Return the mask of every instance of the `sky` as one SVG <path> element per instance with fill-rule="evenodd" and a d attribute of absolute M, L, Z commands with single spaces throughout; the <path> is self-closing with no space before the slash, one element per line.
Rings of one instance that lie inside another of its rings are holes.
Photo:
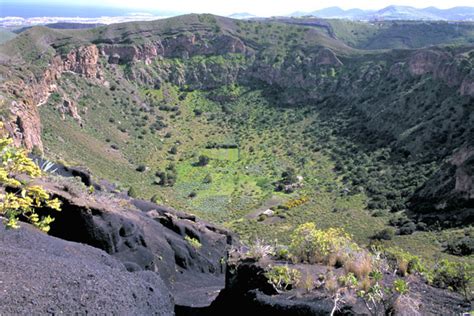
<path fill-rule="evenodd" d="M 65 1 L 55 0 L 0 0 L 0 11 L 2 3 L 11 3 L 20 4 L 33 3 L 37 5 L 49 3 L 50 4 L 119 7 L 130 8 L 131 11 L 139 12 L 149 10 L 182 13 L 211 13 L 221 15 L 228 15 L 234 13 L 246 12 L 260 16 L 285 15 L 297 11 L 308 12 L 327 7 L 334 6 L 338 6 L 344 9 L 356 8 L 367 9 L 380 9 L 389 5 L 407 5 L 419 8 L 433 6 L 444 9 L 456 6 L 473 6 L 473 0 L 453 0 L 449 1 L 443 0 L 355 0 L 103 0 L 99 1 L 95 0 L 69 0 Z"/>

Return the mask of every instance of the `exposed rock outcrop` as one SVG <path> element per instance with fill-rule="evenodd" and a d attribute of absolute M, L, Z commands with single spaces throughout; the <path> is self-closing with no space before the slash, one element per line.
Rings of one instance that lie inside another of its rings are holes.
<path fill-rule="evenodd" d="M 11 103 L 9 107 L 13 117 L 9 122 L 10 129 L 13 133 L 14 139 L 17 145 L 22 145 L 28 149 L 35 147 L 42 149 L 43 145 L 41 139 L 41 123 L 37 107 L 47 102 L 51 93 L 57 91 L 57 87 L 56 82 L 64 72 L 72 72 L 85 77 L 97 83 L 103 83 L 103 75 L 98 63 L 99 57 L 99 51 L 95 45 L 89 45 L 87 46 L 82 46 L 72 50 L 65 56 L 58 55 L 52 58 L 48 66 L 38 78 L 32 73 L 26 72 L 22 77 L 28 76 L 28 79 L 18 79 L 15 73 L 8 73 L 12 78 L 0 85 L 0 91 L 9 97 Z M 70 100 L 67 107 L 71 113 L 78 119 L 78 114 L 71 105 Z"/>
<path fill-rule="evenodd" d="M 226 231 L 196 219 L 196 217 L 154 204 L 150 202 L 116 197 L 111 199 L 108 194 L 89 195 L 67 181 L 52 182 L 44 181 L 40 184 L 63 201 L 63 212 L 50 214 L 56 218 L 51 227 L 50 234 L 63 239 L 87 244 L 105 251 L 122 262 L 129 271 L 154 271 L 161 277 L 170 289 L 177 304 L 187 306 L 207 306 L 224 286 L 224 271 L 223 260 L 226 255 L 228 244 L 232 242 L 232 236 Z M 48 209 L 43 211 L 49 213 Z M 194 240 L 194 244 L 189 241 Z"/>
<path fill-rule="evenodd" d="M 451 87 L 459 87 L 459 93 L 462 95 L 474 96 L 474 92 L 472 88 L 474 81 L 471 76 L 466 74 L 466 70 L 469 73 L 472 68 L 467 58 L 462 56 L 451 56 L 447 53 L 442 51 L 426 49 L 415 53 L 408 59 L 408 67 L 410 74 L 417 76 L 424 75 L 430 73 L 436 78 L 441 80 Z"/>
<path fill-rule="evenodd" d="M 309 290 L 301 288 L 294 287 L 289 290 L 278 293 L 270 283 L 265 273 L 270 265 L 284 265 L 285 263 L 272 261 L 267 258 L 264 262 L 258 262 L 248 259 L 230 263 L 226 274 L 226 287 L 219 295 L 210 308 L 192 313 L 187 309 L 177 309 L 184 315 L 221 315 L 230 310 L 239 315 L 253 314 L 275 316 L 305 315 L 310 316 L 331 314 L 334 304 L 334 296 L 324 288 L 324 280 L 316 287 Z M 470 309 L 470 305 L 458 294 L 429 286 L 419 276 L 411 275 L 409 279 L 410 289 L 409 293 L 403 296 L 395 294 L 391 300 L 386 300 L 385 304 L 392 304 L 392 306 L 378 307 L 379 312 L 385 309 L 393 315 L 435 315 L 460 313 Z M 370 315 L 362 299 L 355 296 L 347 295 L 346 299 L 340 301 L 334 315 Z M 289 268 L 296 268 L 304 275 L 327 275 L 328 267 L 316 264 L 312 265 L 304 264 L 293 265 L 289 264 Z M 385 273 L 383 277 L 382 286 L 387 287 L 396 279 L 392 273 Z M 344 269 L 340 268 L 330 271 L 336 275 L 344 275 Z"/>
<path fill-rule="evenodd" d="M 0 223 L 0 267 L 1 275 L 0 290 L 1 294 L 0 305 L 0 313 L 12 315 L 79 314 L 115 314 L 138 315 L 159 315 L 166 316 L 174 314 L 174 304 L 168 289 L 157 274 L 149 271 L 128 272 L 123 264 L 101 250 L 86 245 L 65 241 L 45 234 L 24 223 L 19 230 L 6 230 Z"/>
<path fill-rule="evenodd" d="M 421 221 L 431 224 L 437 223 L 442 226 L 459 226 L 468 225 L 474 221 L 474 148 L 470 147 L 464 147 L 459 150 L 441 167 L 439 171 L 428 180 L 423 187 L 415 193 L 411 200 L 411 207 L 412 215 Z"/>

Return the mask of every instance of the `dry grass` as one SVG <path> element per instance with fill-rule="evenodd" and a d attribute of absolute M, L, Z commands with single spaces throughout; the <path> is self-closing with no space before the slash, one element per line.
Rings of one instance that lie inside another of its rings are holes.
<path fill-rule="evenodd" d="M 351 272 L 360 280 L 367 278 L 369 274 L 373 269 L 371 256 L 367 253 L 359 253 L 351 260 L 347 260 L 344 265 L 344 268 L 347 273 Z"/>
<path fill-rule="evenodd" d="M 366 292 L 369 290 L 372 285 L 372 281 L 368 278 L 367 277 L 363 279 L 359 282 L 359 285 L 360 289 Z"/>
<path fill-rule="evenodd" d="M 398 271 L 397 271 L 400 276 L 406 276 L 408 272 L 408 262 L 405 260 L 399 260 L 398 263 Z"/>
<path fill-rule="evenodd" d="M 306 293 L 310 293 L 315 287 L 315 282 L 313 277 L 310 273 L 306 272 L 297 284 L 297 288 L 303 290 L 305 294 Z"/>
<path fill-rule="evenodd" d="M 325 289 L 332 295 L 334 295 L 337 291 L 339 288 L 338 282 L 337 281 L 335 277 L 328 277 L 326 280 L 325 285 Z"/>

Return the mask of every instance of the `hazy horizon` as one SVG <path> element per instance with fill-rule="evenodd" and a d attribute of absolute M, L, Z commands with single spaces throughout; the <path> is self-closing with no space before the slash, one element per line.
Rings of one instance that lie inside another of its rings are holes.
<path fill-rule="evenodd" d="M 433 1 L 418 0 L 414 1 L 397 0 L 393 1 L 378 1 L 375 6 L 373 2 L 364 0 L 356 2 L 343 0 L 334 1 L 324 0 L 318 2 L 303 0 L 289 1 L 261 1 L 257 2 L 248 0 L 217 2 L 211 0 L 199 1 L 184 0 L 171 2 L 135 0 L 132 5 L 129 1 L 120 0 L 116 1 L 104 0 L 98 5 L 96 1 L 86 0 L 79 0 L 67 2 L 53 0 L 45 1 L 26 0 L 12 1 L 7 1 L 0 2 L 0 16 L 36 17 L 43 16 L 87 17 L 110 16 L 118 16 L 136 13 L 146 13 L 161 16 L 167 16 L 191 13 L 210 13 L 224 16 L 236 13 L 247 13 L 264 17 L 265 16 L 286 15 L 295 12 L 308 12 L 336 6 L 346 10 L 356 8 L 366 10 L 379 10 L 390 5 L 409 6 L 417 8 L 436 7 L 440 9 L 445 9 L 460 6 L 472 6 L 472 1 L 458 0 L 449 2 L 437 0 Z"/>

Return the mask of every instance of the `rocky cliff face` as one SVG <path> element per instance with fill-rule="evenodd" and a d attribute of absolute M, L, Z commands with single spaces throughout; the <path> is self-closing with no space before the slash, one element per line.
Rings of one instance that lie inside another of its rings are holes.
<path fill-rule="evenodd" d="M 173 58 L 187 58 L 198 55 L 220 55 L 230 53 L 246 54 L 248 50 L 245 44 L 240 39 L 226 35 L 220 35 L 209 38 L 205 38 L 199 35 L 190 34 L 192 35 L 181 35 L 165 38 L 161 40 L 148 41 L 141 45 L 105 44 L 98 44 L 101 52 L 107 59 L 110 63 L 119 63 L 123 64 L 141 61 L 149 65 L 157 56 Z"/>
<path fill-rule="evenodd" d="M 471 64 L 468 58 L 460 55 L 453 56 L 441 51 L 427 49 L 415 53 L 408 59 L 408 66 L 410 74 L 417 76 L 428 74 L 432 74 L 434 77 L 443 81 L 449 86 L 459 88 L 459 93 L 462 95 L 467 95 L 474 96 L 471 90 L 474 83 L 470 74 L 473 66 Z"/>
<path fill-rule="evenodd" d="M 417 192 L 411 200 L 413 215 L 417 218 L 431 224 L 437 223 L 442 226 L 461 226 L 468 225 L 474 221 L 474 149 L 471 147 L 465 147 L 458 150 L 424 186 Z"/>
<path fill-rule="evenodd" d="M 28 149 L 35 147 L 42 149 L 41 132 L 41 124 L 37 107 L 43 105 L 48 99 L 52 92 L 58 92 L 58 87 L 56 83 L 63 73 L 67 72 L 71 72 L 89 79 L 96 84 L 104 84 L 103 79 L 102 72 L 98 63 L 99 57 L 99 49 L 94 45 L 90 45 L 76 48 L 71 51 L 64 57 L 58 55 L 53 57 L 48 66 L 38 77 L 26 69 L 22 69 L 23 73 L 13 72 L 7 72 L 7 81 L 0 86 L 0 90 L 6 95 L 10 102 L 9 108 L 13 116 L 9 121 L 8 126 L 17 145 L 22 145 Z M 80 118 L 74 104 L 68 97 L 66 92 L 60 91 L 65 96 L 63 107 L 80 122 Z"/>

